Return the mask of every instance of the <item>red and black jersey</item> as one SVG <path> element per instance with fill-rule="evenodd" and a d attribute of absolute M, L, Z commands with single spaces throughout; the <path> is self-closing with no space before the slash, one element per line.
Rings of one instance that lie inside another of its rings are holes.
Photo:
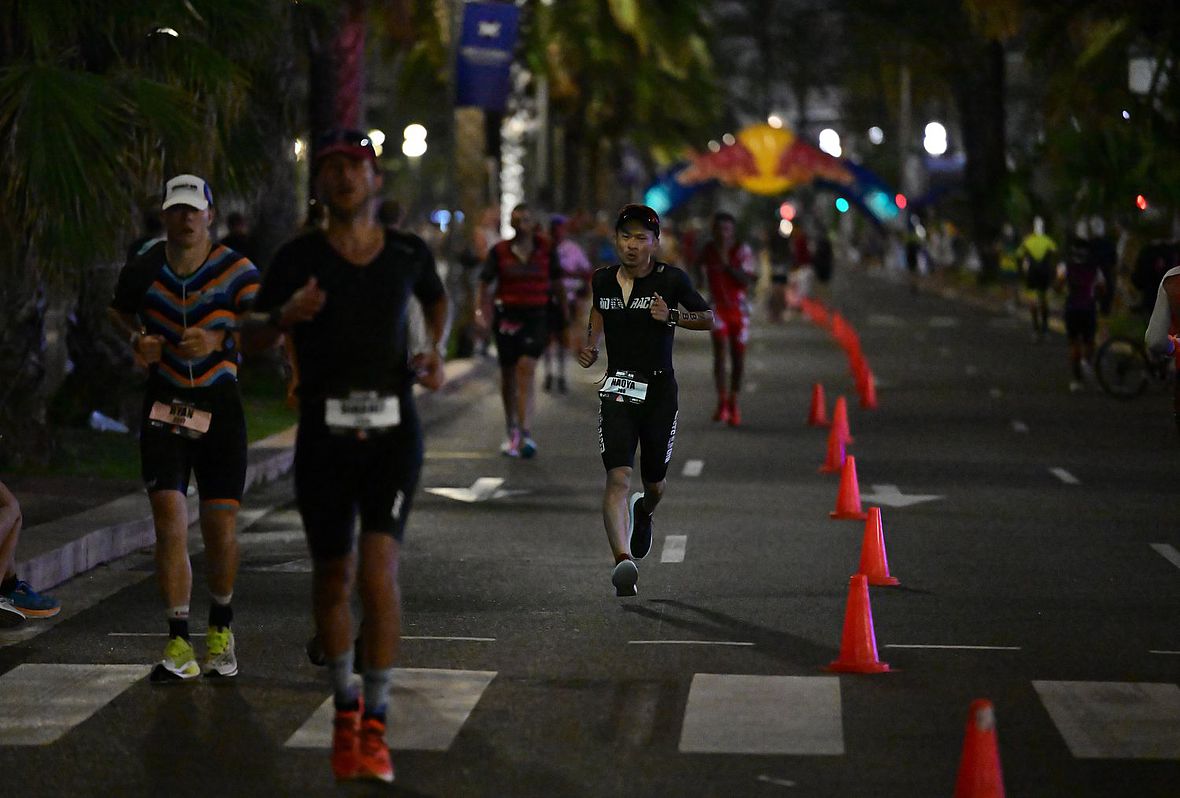
<path fill-rule="evenodd" d="M 546 307 L 554 295 L 555 287 L 559 285 L 562 274 L 560 265 L 550 240 L 542 234 L 534 236 L 534 248 L 526 264 L 512 251 L 511 240 L 498 242 L 490 251 L 479 278 L 486 283 L 496 282 L 494 301 L 500 309 L 534 309 Z"/>

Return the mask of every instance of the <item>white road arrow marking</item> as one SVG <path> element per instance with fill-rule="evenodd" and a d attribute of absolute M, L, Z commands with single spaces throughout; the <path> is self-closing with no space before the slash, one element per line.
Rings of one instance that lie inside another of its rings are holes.
<path fill-rule="evenodd" d="M 529 492 L 522 490 L 506 490 L 499 488 L 504 482 L 504 478 L 480 477 L 469 488 L 453 487 L 426 488 L 426 492 L 467 503 L 476 503 Z"/>
<path fill-rule="evenodd" d="M 887 484 L 874 484 L 872 486 L 873 493 L 861 495 L 862 503 L 883 505 L 893 507 L 903 507 L 940 499 L 945 497 L 938 495 L 902 494 L 897 485 Z"/>

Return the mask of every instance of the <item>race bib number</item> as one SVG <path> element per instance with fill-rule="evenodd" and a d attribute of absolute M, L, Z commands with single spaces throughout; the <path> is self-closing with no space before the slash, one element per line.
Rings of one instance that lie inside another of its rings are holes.
<path fill-rule="evenodd" d="M 400 402 L 398 396 L 380 396 L 375 392 L 355 392 L 344 398 L 331 399 L 326 400 L 325 421 L 329 428 L 347 431 L 361 431 L 389 429 L 400 425 Z"/>
<path fill-rule="evenodd" d="M 607 376 L 604 386 L 599 390 L 600 398 L 633 404 L 641 404 L 645 401 L 648 384 L 632 372 L 621 371 Z"/>
<path fill-rule="evenodd" d="M 168 403 L 154 401 L 149 414 L 149 420 L 173 433 L 192 438 L 199 438 L 209 430 L 213 413 L 197 408 L 191 404 L 179 401 Z"/>

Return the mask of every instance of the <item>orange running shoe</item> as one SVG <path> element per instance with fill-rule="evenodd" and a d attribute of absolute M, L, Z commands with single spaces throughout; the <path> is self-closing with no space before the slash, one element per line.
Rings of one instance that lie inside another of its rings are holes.
<path fill-rule="evenodd" d="M 362 709 L 359 702 L 355 710 L 337 710 L 334 718 L 331 763 L 334 775 L 337 780 L 347 780 L 357 777 L 359 762 L 359 742 L 360 738 Z"/>
<path fill-rule="evenodd" d="M 728 423 L 730 416 L 730 409 L 728 399 L 723 393 L 718 398 L 718 402 L 717 407 L 713 416 L 713 421 L 723 423 Z"/>
<path fill-rule="evenodd" d="M 373 717 L 366 717 L 361 720 L 359 749 L 355 779 L 371 779 L 389 783 L 394 782 L 394 770 L 388 749 L 385 743 L 385 722 Z"/>

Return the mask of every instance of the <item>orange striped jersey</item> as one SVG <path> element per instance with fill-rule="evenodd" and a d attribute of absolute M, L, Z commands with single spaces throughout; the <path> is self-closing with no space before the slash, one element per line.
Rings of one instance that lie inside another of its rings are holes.
<path fill-rule="evenodd" d="M 213 246 L 203 264 L 193 273 L 183 277 L 174 272 L 166 261 L 165 246 L 162 241 L 139 256 L 121 271 L 111 306 L 118 312 L 137 315 L 147 334 L 159 335 L 164 341 L 161 361 L 151 366 L 156 375 L 175 385 L 183 387 L 205 387 L 236 380 L 240 357 L 233 334 L 238 330 L 240 317 L 251 307 L 260 284 L 260 273 L 251 261 L 239 253 L 222 245 Z M 200 359 L 189 360 L 180 353 L 179 344 L 185 328 L 229 331 L 222 348 Z"/>

